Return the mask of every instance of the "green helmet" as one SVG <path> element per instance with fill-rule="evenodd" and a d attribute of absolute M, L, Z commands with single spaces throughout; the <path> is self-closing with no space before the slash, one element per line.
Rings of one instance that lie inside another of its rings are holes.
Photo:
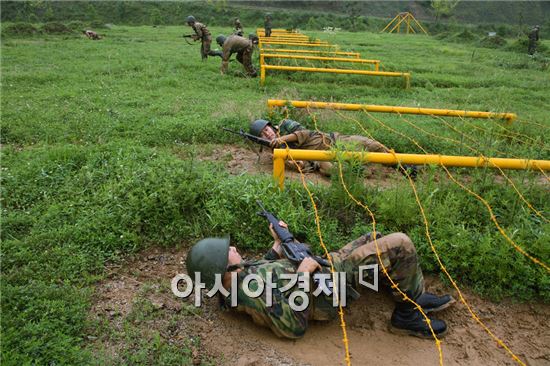
<path fill-rule="evenodd" d="M 187 17 L 186 20 L 187 23 L 195 23 L 196 21 L 195 17 L 191 15 Z"/>
<path fill-rule="evenodd" d="M 261 119 L 259 119 L 255 121 L 250 125 L 250 134 L 259 137 L 262 131 L 267 125 L 272 126 L 272 125 L 269 121 Z"/>
<path fill-rule="evenodd" d="M 279 131 L 281 135 L 287 135 L 299 130 L 303 130 L 304 128 L 301 124 L 296 121 L 288 119 L 286 119 L 280 124 L 279 129 Z"/>
<path fill-rule="evenodd" d="M 216 42 L 218 43 L 220 47 L 223 46 L 224 43 L 226 39 L 227 38 L 223 35 L 218 35 L 216 38 Z"/>
<path fill-rule="evenodd" d="M 228 236 L 224 238 L 206 238 L 196 243 L 188 253 L 186 262 L 187 268 L 187 273 L 191 276 L 196 272 L 201 272 L 201 281 L 205 283 L 207 288 L 212 288 L 215 283 L 215 275 L 219 274 L 223 277 L 226 271 L 228 260 L 228 256 L 230 240 Z"/>
<path fill-rule="evenodd" d="M 250 33 L 248 37 L 251 42 L 252 40 L 252 43 L 256 45 L 257 44 L 259 43 L 259 39 L 257 35 L 253 33 Z"/>

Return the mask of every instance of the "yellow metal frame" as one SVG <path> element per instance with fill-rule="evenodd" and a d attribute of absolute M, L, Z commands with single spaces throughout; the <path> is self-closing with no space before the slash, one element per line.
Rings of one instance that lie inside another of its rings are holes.
<path fill-rule="evenodd" d="M 338 45 L 324 44 L 309 43 L 289 42 L 270 41 L 260 41 L 258 46 L 262 47 L 265 45 L 287 45 L 292 46 L 311 47 L 317 47 L 334 48 L 338 48 Z"/>
<path fill-rule="evenodd" d="M 268 48 L 264 49 L 262 47 L 260 50 L 261 53 L 265 52 L 284 53 L 296 53 L 315 54 L 319 54 L 323 55 L 324 54 L 329 55 L 348 56 L 358 58 L 360 58 L 360 52 L 353 52 L 333 51 L 311 50 L 283 49 L 285 48 L 277 49 Z"/>
<path fill-rule="evenodd" d="M 353 74 L 373 76 L 396 77 L 403 77 L 405 84 L 405 88 L 410 88 L 410 73 L 376 71 L 360 70 L 346 69 L 324 68 L 302 67 L 289 66 L 269 65 L 264 64 L 260 63 L 260 82 L 262 86 L 265 82 L 265 78 L 266 70 L 300 71 L 307 72 L 332 73 L 339 74 Z"/>
<path fill-rule="evenodd" d="M 291 55 L 285 54 L 272 54 L 260 53 L 260 65 L 265 64 L 264 59 L 266 58 L 289 59 L 315 60 L 326 61 L 344 62 L 353 63 L 358 63 L 373 64 L 375 68 L 375 71 L 379 71 L 380 60 L 374 60 L 351 58 L 332 57 L 314 56 Z"/>
<path fill-rule="evenodd" d="M 323 109 L 329 109 L 386 113 L 412 114 L 421 115 L 432 115 L 450 117 L 483 118 L 492 119 L 504 119 L 511 123 L 518 117 L 515 113 L 500 113 L 475 111 L 444 109 L 424 108 L 411 107 L 391 106 L 362 104 L 340 103 L 317 102 L 309 101 L 286 100 L 270 99 L 267 101 L 268 109 L 290 105 L 296 108 Z"/>
<path fill-rule="evenodd" d="M 358 160 L 364 163 L 377 163 L 387 165 L 403 164 L 420 165 L 436 165 L 450 167 L 479 167 L 509 169 L 515 170 L 538 169 L 548 171 L 550 170 L 550 160 L 536 160 L 520 159 L 498 158 L 489 158 L 470 156 L 453 156 L 449 155 L 421 154 L 384 153 L 368 152 L 359 152 L 343 151 L 343 152 L 320 150 L 280 149 L 274 149 L 273 154 L 273 176 L 281 189 L 284 187 L 285 171 L 285 160 L 334 161 L 339 156 L 346 160 Z"/>
<path fill-rule="evenodd" d="M 428 34 L 426 30 L 422 26 L 415 18 L 410 12 L 403 12 L 396 15 L 386 26 L 380 33 L 385 32 L 390 27 L 389 33 L 393 33 L 396 29 L 398 34 L 400 33 L 402 22 L 406 25 L 405 31 L 407 34 L 412 33 L 416 33 L 416 32 L 411 24 L 416 25 L 423 33 Z"/>
<path fill-rule="evenodd" d="M 259 37 L 259 41 L 263 43 L 264 42 L 283 42 L 300 43 L 321 44 L 329 44 L 329 42 L 316 39 L 317 40 L 301 39 L 280 38 L 266 37 Z"/>

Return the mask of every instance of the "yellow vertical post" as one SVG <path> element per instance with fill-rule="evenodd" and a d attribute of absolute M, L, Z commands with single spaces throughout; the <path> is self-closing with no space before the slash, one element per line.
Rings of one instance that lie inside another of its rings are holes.
<path fill-rule="evenodd" d="M 264 65 L 265 63 L 264 53 L 262 52 L 260 53 L 260 57 L 259 62 L 260 60 L 260 65 Z"/>
<path fill-rule="evenodd" d="M 265 81 L 265 66 L 264 64 L 260 64 L 260 84 L 263 85 L 264 85 Z"/>
<path fill-rule="evenodd" d="M 273 166 L 273 176 L 274 180 L 276 180 L 278 185 L 281 190 L 284 188 L 285 173 L 285 162 L 284 158 L 280 157 L 276 157 L 274 153 Z"/>
<path fill-rule="evenodd" d="M 410 28 L 410 15 L 411 14 L 407 13 L 407 34 L 409 34 Z"/>
<path fill-rule="evenodd" d="M 378 62 L 376 63 L 375 64 L 375 71 L 379 71 L 379 62 Z"/>

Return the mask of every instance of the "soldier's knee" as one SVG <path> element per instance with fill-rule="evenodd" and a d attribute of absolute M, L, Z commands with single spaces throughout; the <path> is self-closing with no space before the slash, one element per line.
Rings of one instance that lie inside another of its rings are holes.
<path fill-rule="evenodd" d="M 412 241 L 409 236 L 404 233 L 398 232 L 396 233 L 390 234 L 395 244 L 400 246 L 402 250 L 406 251 L 407 252 L 416 252 L 416 249 L 413 242 Z"/>

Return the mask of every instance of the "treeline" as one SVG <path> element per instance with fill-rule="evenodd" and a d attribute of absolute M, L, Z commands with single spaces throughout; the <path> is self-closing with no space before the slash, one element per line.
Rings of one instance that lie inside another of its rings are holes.
<path fill-rule="evenodd" d="M 336 27 L 349 31 L 379 31 L 388 21 L 387 17 L 393 16 L 400 11 L 411 11 L 424 21 L 425 26 L 433 33 L 463 29 L 464 25 L 448 19 L 434 23 L 430 1 L 364 2 L 353 1 L 335 2 L 288 1 L 280 2 L 239 2 L 213 1 L 173 2 L 96 1 L 2 1 L 1 21 L 35 23 L 79 21 L 94 25 L 107 23 L 131 25 L 184 25 L 186 15 L 192 14 L 202 22 L 212 26 L 231 26 L 234 18 L 239 17 L 245 26 L 251 30 L 262 25 L 266 12 L 272 13 L 274 26 L 278 28 L 295 28 L 318 30 L 324 27 Z M 507 29 L 505 33 L 517 33 L 528 28 L 538 15 L 541 21 L 550 13 L 550 2 L 533 2 L 510 3 L 488 2 L 478 3 L 469 2 L 459 4 L 452 19 L 469 18 L 466 9 L 495 24 L 480 25 L 479 28 L 484 30 Z M 502 14 L 514 13 L 502 21 Z M 545 18 L 550 27 L 550 17 Z"/>

